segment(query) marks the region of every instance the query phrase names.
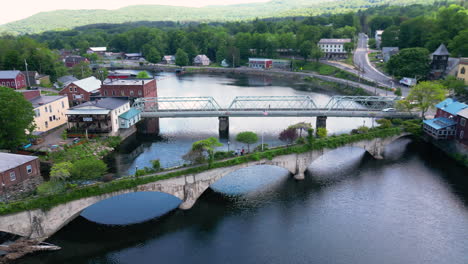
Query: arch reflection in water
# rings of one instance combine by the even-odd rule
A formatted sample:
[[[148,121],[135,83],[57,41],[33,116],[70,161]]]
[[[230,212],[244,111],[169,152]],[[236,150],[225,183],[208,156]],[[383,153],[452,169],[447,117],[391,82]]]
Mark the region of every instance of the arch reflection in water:
[[[80,215],[91,221],[101,224],[112,225],[126,225],[140,223],[163,215],[177,208],[181,202],[181,200],[169,194],[157,192],[136,192],[117,196],[104,200],[89,207],[84,210]]]
[[[256,193],[266,191],[276,186],[286,180],[290,175],[286,169],[268,165],[258,165],[244,168],[227,175],[210,186],[210,188],[217,192],[232,196],[247,195],[253,195]]]
[[[343,147],[329,152],[315,160],[308,168],[308,172],[310,177],[314,180],[318,182],[324,183],[341,179],[347,175],[351,172],[358,169],[367,153],[364,149],[356,147]]]

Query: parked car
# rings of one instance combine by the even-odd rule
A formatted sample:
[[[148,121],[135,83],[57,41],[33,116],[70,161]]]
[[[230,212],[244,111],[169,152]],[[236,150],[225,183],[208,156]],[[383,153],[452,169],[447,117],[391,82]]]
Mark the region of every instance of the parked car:
[[[383,111],[381,112],[396,112],[396,109],[394,108],[386,108],[381,110]]]

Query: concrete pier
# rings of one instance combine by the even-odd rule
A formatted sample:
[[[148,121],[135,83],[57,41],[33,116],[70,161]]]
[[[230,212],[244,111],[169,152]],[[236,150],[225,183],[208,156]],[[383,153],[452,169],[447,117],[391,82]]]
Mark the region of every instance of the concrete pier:
[[[219,118],[218,116],[219,122],[219,137],[223,139],[228,139],[229,137],[229,117],[227,116],[220,116]]]

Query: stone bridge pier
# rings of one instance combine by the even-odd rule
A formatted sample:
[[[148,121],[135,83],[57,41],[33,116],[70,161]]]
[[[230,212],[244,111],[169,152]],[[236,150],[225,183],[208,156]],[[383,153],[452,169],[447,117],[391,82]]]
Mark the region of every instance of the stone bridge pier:
[[[302,180],[307,169],[314,160],[327,153],[336,149],[327,149],[313,150],[305,153],[284,155],[275,157],[272,160],[264,159],[236,165],[229,167],[216,168],[197,173],[161,180],[141,185],[134,188],[127,189],[105,194],[80,199],[61,204],[48,210],[36,209],[0,216],[0,231],[6,232],[33,239],[44,240],[52,235],[79,215],[86,208],[103,200],[120,195],[133,192],[160,192],[170,194],[178,198],[182,201],[178,208],[183,209],[189,209],[195,204],[197,200],[212,184],[225,176],[240,169],[257,165],[270,165],[283,168],[290,172],[298,180]],[[365,140],[348,144],[342,147],[359,147],[364,149],[373,156],[378,159],[382,159],[385,146],[402,136],[408,135],[406,133],[401,135],[382,139],[378,138],[370,140]]]

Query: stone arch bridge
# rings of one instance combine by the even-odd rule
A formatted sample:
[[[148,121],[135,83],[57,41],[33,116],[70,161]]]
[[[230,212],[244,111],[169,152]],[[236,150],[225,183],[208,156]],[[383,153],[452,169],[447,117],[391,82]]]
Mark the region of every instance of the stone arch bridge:
[[[324,148],[326,149],[315,150],[299,154],[292,154],[274,157],[272,160],[264,159],[257,161],[253,161],[228,167],[217,168],[193,174],[189,174],[140,185],[138,187],[71,201],[54,207],[47,211],[40,209],[30,210],[7,215],[0,216],[0,231],[6,232],[36,240],[45,240],[74,219],[86,208],[103,200],[120,195],[133,192],[161,192],[169,194],[179,198],[182,202],[179,207],[181,209],[190,209],[201,195],[216,181],[229,174],[242,168],[258,165],[272,165],[287,169],[298,180],[304,179],[304,174],[310,164],[315,160],[326,153],[335,149]],[[365,149],[372,156],[377,159],[382,159],[385,147],[397,139],[408,135],[407,132],[396,136],[384,138],[377,138],[370,140],[365,140],[348,144],[341,147],[357,147]]]

